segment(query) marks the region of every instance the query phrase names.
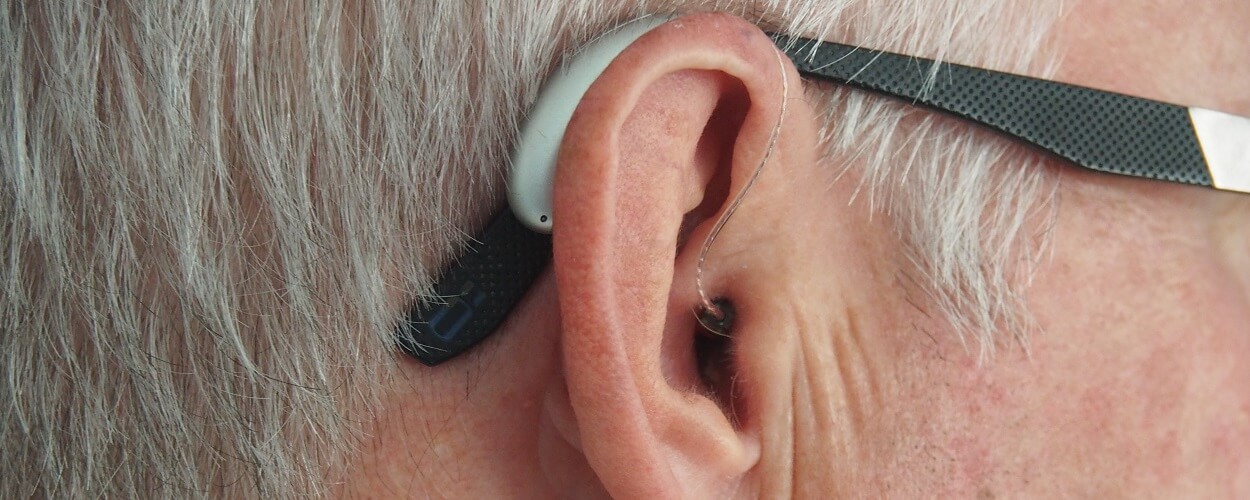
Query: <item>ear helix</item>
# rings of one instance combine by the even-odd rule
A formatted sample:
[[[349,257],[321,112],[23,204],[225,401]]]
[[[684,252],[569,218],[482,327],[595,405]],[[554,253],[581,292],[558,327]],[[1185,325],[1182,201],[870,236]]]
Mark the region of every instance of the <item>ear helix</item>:
[[[552,75],[542,89],[521,130],[519,142],[513,152],[508,191],[509,205],[519,221],[533,231],[550,234],[553,222],[552,205],[552,190],[556,158],[569,121],[589,86],[596,80],[619,53],[647,32],[672,18],[663,16],[649,16],[628,23],[590,43],[565,66]]]

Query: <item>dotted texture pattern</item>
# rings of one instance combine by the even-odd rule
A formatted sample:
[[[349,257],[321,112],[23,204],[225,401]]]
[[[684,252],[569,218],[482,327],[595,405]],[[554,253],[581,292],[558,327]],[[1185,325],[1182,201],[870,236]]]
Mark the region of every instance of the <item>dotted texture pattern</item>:
[[[1124,175],[1211,187],[1210,176],[1186,107],[1055,82],[844,45],[801,38],[774,35],[774,41],[793,60],[802,75],[880,93],[884,93],[972,120],[1037,146],[1085,168]]]
[[[506,209],[491,222],[480,236],[469,244],[467,249],[434,286],[435,299],[416,305],[397,329],[397,343],[401,349],[423,363],[433,366],[461,354],[494,332],[524,295],[549,262],[552,250],[551,237],[528,229],[519,222],[510,210]]]

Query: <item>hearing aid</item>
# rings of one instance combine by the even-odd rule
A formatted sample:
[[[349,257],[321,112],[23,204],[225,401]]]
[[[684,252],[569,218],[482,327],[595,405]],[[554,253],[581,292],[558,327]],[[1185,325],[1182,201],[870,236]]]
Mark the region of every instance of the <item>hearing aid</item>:
[[[650,16],[633,21],[593,41],[547,81],[521,129],[518,142],[513,152],[510,177],[508,183],[508,198],[511,209],[518,220],[531,230],[546,234],[551,233],[553,221],[552,190],[557,155],[568,124],[577,106],[590,86],[625,48],[652,29],[670,20],[668,16]]]

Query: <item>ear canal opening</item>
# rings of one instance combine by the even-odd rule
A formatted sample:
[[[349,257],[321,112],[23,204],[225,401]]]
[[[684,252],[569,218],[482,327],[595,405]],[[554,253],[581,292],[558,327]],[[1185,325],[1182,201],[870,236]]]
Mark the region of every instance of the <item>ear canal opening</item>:
[[[702,317],[696,324],[697,332],[693,335],[695,363],[705,395],[719,406],[734,427],[740,426],[741,405],[743,401],[736,382],[737,372],[735,348],[732,327],[737,314],[732,302],[722,297],[713,302],[720,308],[723,314],[721,319],[708,318],[713,324],[705,323]],[[708,329],[722,327],[725,331],[713,331]]]
[[[736,309],[731,301],[724,297],[720,297],[711,301],[711,307],[700,307],[697,314],[698,321],[708,333],[723,336],[732,336],[732,332],[736,316]]]

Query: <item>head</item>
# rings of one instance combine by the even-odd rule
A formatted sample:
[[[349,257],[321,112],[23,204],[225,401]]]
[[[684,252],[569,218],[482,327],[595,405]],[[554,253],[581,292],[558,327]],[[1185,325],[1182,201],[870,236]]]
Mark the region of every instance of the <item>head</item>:
[[[761,30],[776,31],[1042,77],[1249,116],[1250,43],[1238,36],[1250,13],[1241,2],[1052,2],[835,0],[786,2],[580,2],[317,5],[208,3],[175,11],[142,4],[15,6],[0,12],[9,131],[0,142],[4,276],[0,294],[5,407],[0,474],[18,492],[38,494],[509,496],[707,497],[726,496],[1075,494],[1250,491],[1250,337],[1250,196],[1090,173],[961,122],[881,97],[802,80]],[[395,347],[394,326],[504,201],[510,151],[547,75],[588,42],[621,23],[652,12],[678,16],[628,45],[581,97],[557,155],[552,262],[492,339],[434,369],[407,358]],[[732,298],[737,318],[729,336],[707,335],[698,323],[697,265],[702,244],[769,150],[769,162],[709,251],[701,279],[711,296]]]

